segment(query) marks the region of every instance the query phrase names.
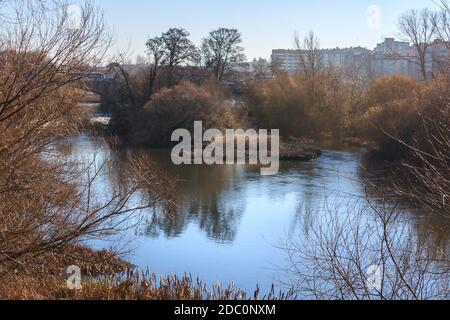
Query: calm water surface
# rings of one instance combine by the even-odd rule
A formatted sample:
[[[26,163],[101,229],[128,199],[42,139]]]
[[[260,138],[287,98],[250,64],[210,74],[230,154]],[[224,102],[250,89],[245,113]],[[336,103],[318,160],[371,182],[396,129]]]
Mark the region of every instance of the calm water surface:
[[[120,239],[108,244],[120,245],[128,250],[126,257],[133,264],[161,275],[189,273],[211,285],[219,281],[225,284],[232,282],[252,293],[257,283],[264,292],[270,289],[272,283],[283,289],[284,273],[281,269],[287,265],[287,253],[279,247],[290,239],[300,239],[305,236],[319,211],[327,204],[346,204],[358,201],[365,195],[360,162],[363,152],[356,150],[349,151],[327,150],[316,162],[281,162],[279,175],[269,177],[261,177],[259,168],[247,166],[186,166],[176,167],[170,163],[170,150],[125,150],[116,155],[119,161],[126,161],[130,154],[142,152],[149,154],[159,167],[177,180],[177,197],[178,209],[175,217],[171,218],[157,209],[149,209],[137,230],[124,232]],[[69,149],[70,156],[84,158],[93,155],[93,142],[88,136],[81,136],[73,140]],[[421,226],[430,220],[415,212],[404,209],[409,222]],[[443,236],[437,235],[439,244],[448,250],[448,229],[442,229]],[[105,178],[102,183],[107,184],[109,180]]]

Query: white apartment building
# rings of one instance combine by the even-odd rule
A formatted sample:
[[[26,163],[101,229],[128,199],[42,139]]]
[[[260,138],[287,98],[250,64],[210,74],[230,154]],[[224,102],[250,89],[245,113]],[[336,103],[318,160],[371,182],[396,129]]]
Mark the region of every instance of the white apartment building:
[[[319,50],[318,59],[319,66],[325,68],[329,67],[340,68],[345,68],[357,65],[357,66],[368,65],[369,55],[370,57],[370,51],[361,47],[354,48],[340,48]],[[291,73],[299,72],[302,68],[302,54],[304,54],[303,50],[276,49],[272,51],[272,61],[276,61],[280,69]]]
[[[375,76],[392,75],[401,75],[411,77],[420,80],[422,76],[419,65],[419,60],[417,50],[407,42],[396,41],[392,38],[386,38],[383,43],[378,44],[373,53],[373,70]],[[449,59],[449,46],[441,40],[436,40],[428,45],[426,53],[425,62],[426,73],[428,78],[433,78],[436,74],[447,71]]]
[[[372,51],[361,47],[351,48],[340,48],[319,50],[319,55],[321,62],[321,67],[335,67],[345,68],[357,66],[360,68],[360,72],[366,72],[374,77],[378,77],[386,75],[400,75],[415,78],[420,80],[422,76],[418,66],[417,50],[407,42],[397,41],[393,38],[387,38],[381,43],[377,44],[376,48]],[[426,64],[427,77],[430,78],[441,72],[448,71],[450,59],[450,45],[439,40],[436,40],[427,47]],[[299,72],[302,68],[301,58],[302,50],[289,50],[277,49],[272,51],[272,60],[278,62],[280,69],[292,73]]]
[[[377,45],[372,54],[372,74],[376,77],[387,75],[398,75],[407,76],[415,78],[417,75],[415,66],[410,62],[414,59],[414,51],[408,42],[397,41],[393,38],[386,38],[384,42],[377,44]]]
[[[271,60],[277,62],[279,68],[286,71],[290,73],[294,73],[300,70],[302,65],[301,62],[301,56],[299,50],[285,49],[275,49],[272,52]]]

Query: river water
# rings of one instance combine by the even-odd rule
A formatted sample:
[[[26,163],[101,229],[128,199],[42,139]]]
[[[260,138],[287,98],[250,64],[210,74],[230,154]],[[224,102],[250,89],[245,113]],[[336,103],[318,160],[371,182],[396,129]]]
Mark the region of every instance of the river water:
[[[263,293],[267,292],[273,283],[278,290],[284,288],[286,278],[283,270],[288,264],[286,251],[280,248],[287,241],[304,238],[319,213],[326,205],[347,204],[355,203],[365,196],[367,176],[361,166],[363,151],[358,149],[344,150],[330,148],[325,150],[322,156],[315,162],[281,162],[279,175],[261,177],[259,168],[248,166],[176,166],[171,164],[169,150],[122,150],[115,154],[118,162],[125,162],[133,153],[147,153],[155,162],[158,167],[176,180],[177,188],[177,210],[175,216],[169,217],[158,209],[149,209],[138,228],[124,231],[119,238],[106,242],[94,242],[94,246],[118,246],[127,251],[124,257],[137,266],[160,275],[189,273],[194,277],[199,277],[210,286],[219,281],[224,284],[234,282],[237,286],[252,293],[258,283]],[[406,222],[415,225],[417,230],[430,223],[439,227],[434,235],[436,243],[449,255],[449,225],[427,215],[403,207]],[[73,139],[66,151],[71,157],[85,160],[93,155],[95,147],[91,137],[84,135]],[[375,174],[367,178],[373,181],[382,177]],[[105,178],[101,184],[107,184],[111,181]],[[104,154],[102,147],[97,152]]]

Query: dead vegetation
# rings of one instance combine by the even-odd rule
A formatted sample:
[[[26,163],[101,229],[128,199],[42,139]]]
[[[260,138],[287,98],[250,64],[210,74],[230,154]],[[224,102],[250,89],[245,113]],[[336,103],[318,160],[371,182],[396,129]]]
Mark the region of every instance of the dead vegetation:
[[[447,254],[444,249],[434,243],[430,230],[425,230],[418,236],[410,223],[404,220],[401,209],[394,204],[363,199],[359,204],[350,206],[333,204],[333,206],[324,205],[323,210],[317,213],[318,219],[309,228],[305,239],[298,241],[291,241],[285,245],[290,261],[286,271],[289,276],[288,284],[294,287],[294,292],[303,298],[323,300],[445,300],[449,298],[449,289],[450,266]]]
[[[93,188],[100,176],[110,164],[110,158],[82,164],[62,156],[54,146],[59,142],[83,131],[84,115],[77,106],[83,96],[77,88],[79,80],[83,78],[102,61],[111,39],[107,31],[100,12],[89,1],[83,5],[77,26],[73,26],[66,11],[67,2],[52,0],[48,1],[11,1],[6,4],[13,15],[0,21],[2,31],[0,35],[0,96],[0,277],[2,284],[1,295],[15,294],[27,296],[29,292],[24,282],[31,284],[58,277],[65,264],[74,261],[95,273],[113,271],[122,263],[107,253],[95,253],[78,245],[86,239],[101,237],[116,230],[133,215],[156,203],[145,198],[137,202],[135,196],[144,186],[154,191],[164,187],[160,176],[145,159],[137,159],[127,168],[128,178],[118,187],[105,194],[98,194]],[[51,297],[43,291],[36,296]]]

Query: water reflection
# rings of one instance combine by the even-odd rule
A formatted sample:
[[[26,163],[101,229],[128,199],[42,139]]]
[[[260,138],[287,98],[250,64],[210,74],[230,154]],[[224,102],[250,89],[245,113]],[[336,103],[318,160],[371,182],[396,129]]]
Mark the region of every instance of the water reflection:
[[[362,166],[367,169],[359,171],[359,176],[365,187],[365,190],[371,198],[383,197],[385,202],[394,203],[401,209],[405,211],[405,218],[412,226],[415,231],[418,243],[431,243],[434,248],[436,248],[436,252],[430,254],[436,259],[447,261],[450,259],[450,219],[448,213],[440,212],[432,212],[428,209],[419,207],[413,207],[411,203],[405,199],[396,197],[393,190],[393,182],[395,177],[389,173],[388,169],[383,168],[381,164],[374,162],[370,162],[370,158],[365,157],[361,159]]]
[[[261,176],[259,168],[251,166],[176,166],[171,164],[169,150],[139,150],[133,152],[134,155],[143,154],[149,155],[162,170],[169,174],[177,181],[176,196],[177,209],[174,216],[168,215],[160,210],[154,209],[145,232],[147,236],[157,238],[162,234],[167,238],[180,237],[190,224],[195,224],[209,239],[221,243],[233,243],[238,232],[241,220],[249,199],[256,198],[266,198],[274,204],[285,202],[288,196],[288,200],[292,205],[294,213],[288,232],[292,235],[299,226],[305,228],[312,223],[313,213],[328,197],[350,198],[355,194],[360,194],[360,181],[356,180],[355,173],[358,169],[356,155],[339,152],[328,152],[326,161],[310,162],[285,162],[281,164],[279,175],[268,177]],[[131,155],[129,150],[121,153],[120,160],[125,163]],[[285,214],[277,211],[273,214]]]
[[[155,238],[163,235],[167,238],[179,237],[186,229],[189,224],[194,223],[210,238],[220,242],[233,242],[243,209],[238,201],[233,201],[233,179],[239,176],[239,169],[233,166],[221,167],[194,166],[178,167],[171,165],[169,150],[161,150],[145,151],[141,150],[133,151],[127,150],[119,153],[118,161],[125,164],[130,157],[144,154],[150,157],[160,170],[176,181],[176,187],[173,195],[176,206],[169,215],[165,210],[156,208],[149,213],[148,224],[145,229],[145,235]]]
[[[282,276],[277,270],[286,263],[286,254],[276,247],[287,239],[306,236],[310,231],[310,227],[318,217],[319,212],[326,206],[342,206],[342,210],[355,210],[367,194],[368,182],[382,183],[378,175],[368,176],[361,168],[362,153],[356,150],[350,151],[328,150],[316,162],[281,162],[279,175],[273,176],[261,176],[259,168],[250,166],[175,166],[170,163],[170,150],[121,150],[114,153],[117,164],[109,170],[118,175],[127,165],[129,159],[136,155],[145,154],[152,158],[160,169],[176,180],[175,200],[177,204],[174,215],[168,215],[157,207],[149,210],[145,222],[141,227],[142,233],[134,242],[134,250],[129,259],[136,265],[160,274],[189,273],[211,284],[219,280],[225,283],[235,282],[241,288],[252,290],[258,282],[264,292],[269,290],[272,282],[278,282]],[[418,235],[431,238],[448,257],[449,230],[450,226],[439,219],[404,208],[408,220],[415,224]],[[93,151],[88,137],[76,139],[67,152],[73,154],[88,154]],[[120,179],[108,179],[105,183],[120,183]],[[429,225],[434,231],[430,234]]]

